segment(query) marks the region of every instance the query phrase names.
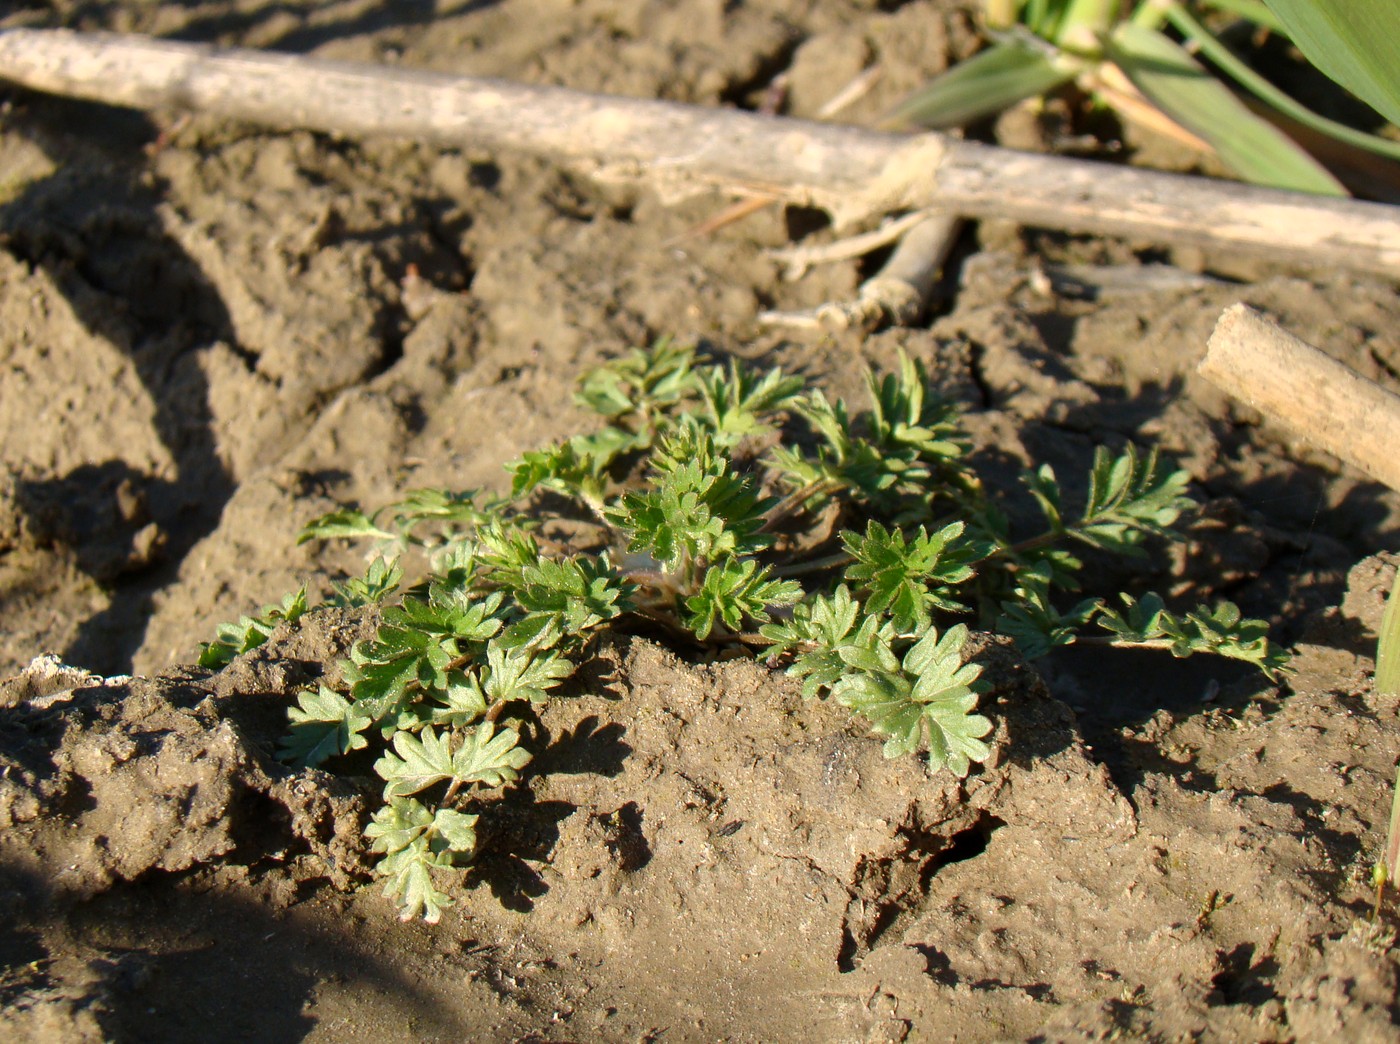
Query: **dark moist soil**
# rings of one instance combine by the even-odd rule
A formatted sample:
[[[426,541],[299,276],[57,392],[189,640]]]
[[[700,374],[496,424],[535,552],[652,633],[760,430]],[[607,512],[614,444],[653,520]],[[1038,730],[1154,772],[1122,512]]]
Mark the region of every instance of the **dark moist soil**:
[[[1193,372],[1221,308],[1243,299],[1386,387],[1400,388],[1400,307],[1394,285],[1368,276],[983,223],[961,241],[937,306],[916,329],[822,335],[760,327],[757,314],[850,297],[870,263],[840,262],[786,283],[770,249],[832,238],[820,215],[772,208],[707,236],[678,238],[724,204],[713,197],[674,204],[519,158],[122,112],[5,90],[0,125],[0,599],[0,675],[28,671],[0,691],[0,1038],[15,1040],[1091,1040],[1397,1040],[1393,913],[1370,924],[1368,871],[1382,850],[1400,734],[1396,701],[1373,693],[1371,648],[1393,568],[1399,500],[1209,388]],[[1029,668],[998,639],[982,638],[995,759],[961,783],[909,759],[889,762],[840,707],[803,702],[790,679],[749,662],[696,665],[641,637],[607,643],[575,691],[542,712],[534,771],[482,819],[485,849],[438,926],[398,923],[356,840],[374,790],[369,780],[285,769],[272,756],[290,691],[326,672],[373,621],[320,611],[218,674],[183,666],[216,626],[307,582],[316,595],[361,561],[344,547],[295,546],[303,522],[338,505],[375,506],[416,485],[504,488],[503,462],[591,423],[571,401],[574,380],[590,365],[663,334],[810,375],[834,393],[858,398],[861,369],[911,352],[964,404],[981,461],[1008,478],[1032,461],[1081,475],[1097,442],[1158,444],[1190,471],[1204,510],[1159,567],[1105,568],[1102,584],[1153,587],[1188,601],[1229,596],[1297,649],[1296,672],[1280,687],[1228,664],[1070,651]],[[970,14],[954,3],[545,3],[78,3],[8,5],[2,23],[129,31],[711,104],[755,106],[783,73],[789,113],[809,116],[864,67],[881,77],[842,118],[863,122],[976,44]],[[981,128],[1007,145],[1056,150],[1080,141],[1056,106]],[[1124,154],[1188,170],[1199,160],[1124,131]]]

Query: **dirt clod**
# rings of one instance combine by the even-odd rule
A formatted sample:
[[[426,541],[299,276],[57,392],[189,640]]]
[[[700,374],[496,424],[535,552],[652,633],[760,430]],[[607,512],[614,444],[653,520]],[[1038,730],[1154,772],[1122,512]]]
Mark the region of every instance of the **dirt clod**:
[[[669,202],[638,186],[600,185],[517,156],[121,112],[5,89],[0,131],[0,588],[0,765],[0,1038],[20,1040],[1098,1040],[1396,1040],[1394,903],[1368,921],[1400,747],[1400,705],[1371,688],[1379,613],[1393,580],[1400,501],[1204,384],[1194,369],[1221,309],[1242,299],[1388,388],[1400,390],[1400,297],[1383,279],[982,222],[958,243],[938,307],[921,328],[780,335],[757,325],[760,311],[797,311],[853,296],[870,264],[840,261],[787,283],[768,249],[833,238],[823,214],[770,207],[708,236],[685,236],[725,201]],[[1151,561],[1094,565],[1102,587],[1235,602],[1296,648],[1295,672],[1275,686],[1236,665],[1071,647],[1030,666],[1001,639],[978,637],[995,756],[963,782],[894,760],[838,706],[806,701],[783,673],[746,661],[700,665],[641,637],[609,640],[535,723],[538,748],[524,780],[480,808],[481,856],[450,883],[455,902],[435,928],[397,922],[360,833],[380,795],[368,761],[295,772],[275,758],[293,693],[327,679],[375,618],[350,611],[316,611],[217,673],[186,666],[216,627],[308,583],[313,602],[364,561],[340,543],[295,544],[306,520],[343,505],[371,509],[414,487],[506,489],[505,462],[594,423],[571,397],[584,369],[661,335],[812,375],[830,395],[861,399],[864,367],[914,355],[961,404],[981,469],[1014,490],[1023,468],[1048,462],[1077,499],[1096,444],[1155,444],[1189,471],[1203,508],[1183,543]],[[795,0],[450,4],[68,1],[0,11],[0,23],[106,29],[719,104],[760,105],[786,73],[788,111],[810,117],[855,77],[870,74],[843,119],[875,119],[927,76],[979,47],[970,3],[812,4]],[[1084,147],[1090,115],[1068,97],[980,128],[1032,148]],[[1133,131],[1119,159],[1199,166],[1200,156]],[[1004,504],[1013,522],[1033,524],[1033,504],[1016,492]]]

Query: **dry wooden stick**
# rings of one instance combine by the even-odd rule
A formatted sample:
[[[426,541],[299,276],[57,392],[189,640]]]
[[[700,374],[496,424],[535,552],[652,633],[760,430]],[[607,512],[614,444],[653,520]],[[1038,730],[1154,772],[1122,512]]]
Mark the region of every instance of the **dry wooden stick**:
[[[1197,371],[1218,387],[1269,417],[1287,424],[1318,446],[1394,489],[1400,489],[1400,398],[1272,323],[1241,303],[1225,309],[1208,343],[1208,352]]]
[[[799,244],[791,247],[768,249],[764,254],[785,264],[783,278],[787,281],[797,281],[814,265],[857,259],[895,242],[928,217],[928,213],[921,211],[887,219],[876,229],[831,242],[814,245]]]
[[[947,258],[961,229],[962,219],[950,215],[926,212],[901,236],[897,245],[880,271],[862,283],[854,301],[828,302],[813,309],[796,312],[764,311],[758,317],[759,322],[768,325],[813,329],[825,327],[873,329],[885,323],[904,326],[911,325],[919,319],[926,309]]]
[[[86,35],[57,30],[0,30],[0,78],[34,89],[136,108],[189,109],[279,126],[294,126],[346,135],[393,135],[455,145],[536,154],[597,174],[643,178],[663,189],[740,188],[826,209],[838,226],[877,219],[887,213],[933,207],[949,215],[1005,217],[1030,225],[1253,250],[1274,257],[1400,274],[1400,207],[1314,197],[1231,183],[1016,152],[930,134],[909,136],[653,101],[626,99],[444,74],[111,35]]]

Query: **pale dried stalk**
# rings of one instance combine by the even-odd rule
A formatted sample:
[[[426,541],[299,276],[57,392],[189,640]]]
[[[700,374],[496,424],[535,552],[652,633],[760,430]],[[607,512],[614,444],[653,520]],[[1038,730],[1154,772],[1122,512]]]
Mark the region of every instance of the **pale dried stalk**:
[[[768,250],[766,255],[785,264],[784,280],[796,281],[815,265],[856,259],[897,241],[911,229],[925,220],[928,214],[921,211],[886,220],[874,230],[829,242],[813,245],[799,244],[795,246]]]
[[[843,329],[852,328],[873,329],[884,324],[911,325],[919,319],[926,307],[961,227],[961,219],[949,214],[923,214],[919,221],[906,231],[880,271],[862,284],[854,301],[825,303],[814,309],[797,312],[762,312],[758,318],[762,324],[807,329],[828,328]]]
[[[1225,309],[1208,343],[1208,353],[1197,370],[1216,386],[1265,415],[1296,430],[1310,442],[1396,490],[1400,490],[1400,398],[1284,330],[1241,303]]]
[[[551,87],[521,85],[452,75],[108,35],[85,35],[57,30],[10,29],[0,32],[0,77],[34,89],[132,107],[191,109],[266,124],[301,127],[345,135],[393,135],[454,145],[535,154],[596,175],[644,179],[661,189],[738,188],[828,210],[837,226],[876,220],[886,213],[930,208],[963,216],[996,216],[1043,227],[1254,250],[1275,258],[1400,273],[1400,208],[1018,152],[927,134],[910,136],[653,101],[604,97]]]

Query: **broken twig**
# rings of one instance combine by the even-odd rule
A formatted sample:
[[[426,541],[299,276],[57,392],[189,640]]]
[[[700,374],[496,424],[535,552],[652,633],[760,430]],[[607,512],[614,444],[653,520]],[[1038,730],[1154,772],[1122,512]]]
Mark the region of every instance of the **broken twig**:
[[[961,227],[961,219],[943,214],[923,214],[921,219],[904,233],[886,263],[877,274],[861,284],[855,301],[826,303],[814,309],[798,312],[762,312],[758,318],[760,323],[806,329],[830,327],[873,329],[884,324],[911,325],[923,314]]]
[[[1214,385],[1275,421],[1280,421],[1302,434],[1308,441],[1391,487],[1400,491],[1400,398],[1272,323],[1241,303],[1225,310],[1208,342],[1208,352],[1197,371]]]
[[[0,30],[0,77],[33,89],[131,107],[189,109],[278,126],[294,126],[345,135],[392,135],[446,144],[536,154],[596,176],[643,179],[661,191],[692,192],[714,187],[768,194],[827,210],[838,227],[877,220],[887,213],[935,207],[946,215],[1002,217],[1035,226],[1254,250],[1272,257],[1400,274],[1400,208],[1049,156],[1026,154],[928,133],[910,136],[662,102],[619,98],[446,74],[129,37],[50,30]]]
[[[922,222],[928,216],[926,212],[917,212],[886,220],[877,229],[827,243],[812,245],[799,244],[791,247],[770,249],[766,255],[785,264],[783,277],[787,281],[797,281],[814,265],[856,259],[897,241],[908,231]]]

